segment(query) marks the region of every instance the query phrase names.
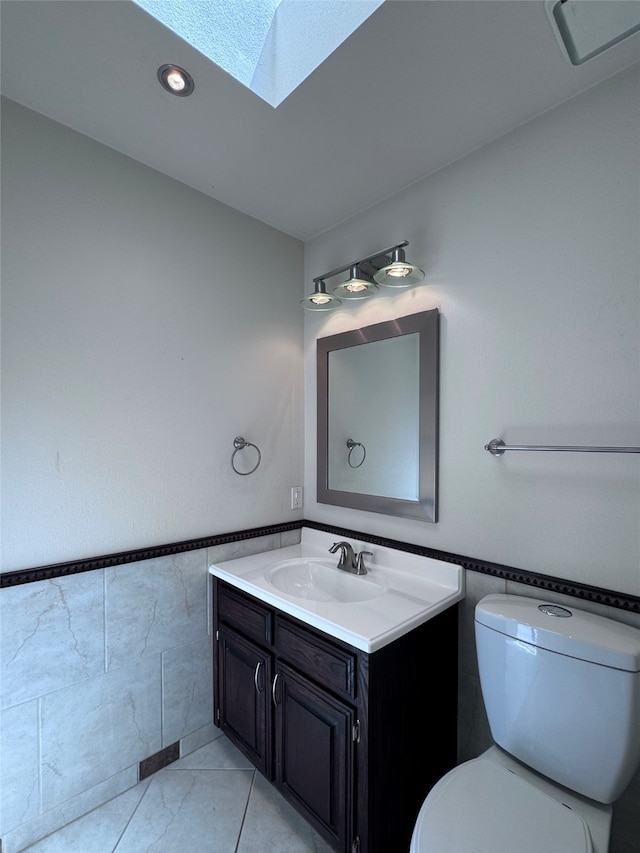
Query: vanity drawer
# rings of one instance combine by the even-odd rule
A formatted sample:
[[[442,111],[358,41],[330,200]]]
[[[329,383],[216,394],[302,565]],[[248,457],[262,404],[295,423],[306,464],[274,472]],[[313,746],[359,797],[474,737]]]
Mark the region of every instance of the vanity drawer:
[[[249,638],[261,644],[271,646],[273,642],[273,611],[251,597],[221,582],[217,585],[218,591],[218,617],[220,621],[234,628]]]
[[[276,653],[279,657],[318,681],[324,687],[342,696],[354,699],[356,692],[356,654],[336,647],[286,619],[278,616],[275,629],[275,639]]]

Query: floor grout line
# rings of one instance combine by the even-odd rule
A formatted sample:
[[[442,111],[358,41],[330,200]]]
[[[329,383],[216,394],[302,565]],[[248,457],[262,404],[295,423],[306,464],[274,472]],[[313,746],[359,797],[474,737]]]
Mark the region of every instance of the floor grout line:
[[[142,795],[133,809],[128,819],[113,848],[112,853],[116,853],[117,849],[121,842],[133,818],[147,793],[150,787],[152,778],[151,776]],[[141,782],[137,784],[143,784]]]
[[[248,809],[249,804],[254,787],[256,775],[256,771],[254,769],[252,779],[247,798],[247,800],[240,825],[240,827],[234,853],[238,853],[240,843],[243,829]]]

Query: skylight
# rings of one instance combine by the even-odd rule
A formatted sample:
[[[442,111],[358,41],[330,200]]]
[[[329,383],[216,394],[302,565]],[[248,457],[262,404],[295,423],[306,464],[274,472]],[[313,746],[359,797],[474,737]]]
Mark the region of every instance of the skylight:
[[[133,0],[139,6],[268,103],[276,107],[295,89],[351,34],[381,5],[384,0],[196,0]]]

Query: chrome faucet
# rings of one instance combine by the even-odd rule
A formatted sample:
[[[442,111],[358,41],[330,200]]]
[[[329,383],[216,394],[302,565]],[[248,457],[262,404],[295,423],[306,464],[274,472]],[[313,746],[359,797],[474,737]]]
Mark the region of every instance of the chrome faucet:
[[[358,575],[363,575],[367,573],[367,569],[364,563],[364,556],[368,555],[372,557],[372,552],[367,551],[363,551],[356,555],[350,543],[343,541],[334,543],[328,551],[334,554],[340,549],[340,556],[337,568]]]

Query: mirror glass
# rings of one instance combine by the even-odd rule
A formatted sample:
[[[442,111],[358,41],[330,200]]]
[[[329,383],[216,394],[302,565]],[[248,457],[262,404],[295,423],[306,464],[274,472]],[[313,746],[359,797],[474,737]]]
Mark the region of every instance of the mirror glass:
[[[430,521],[437,521],[438,348],[438,311],[434,310],[319,339],[317,343],[318,369],[318,502],[326,503]]]

